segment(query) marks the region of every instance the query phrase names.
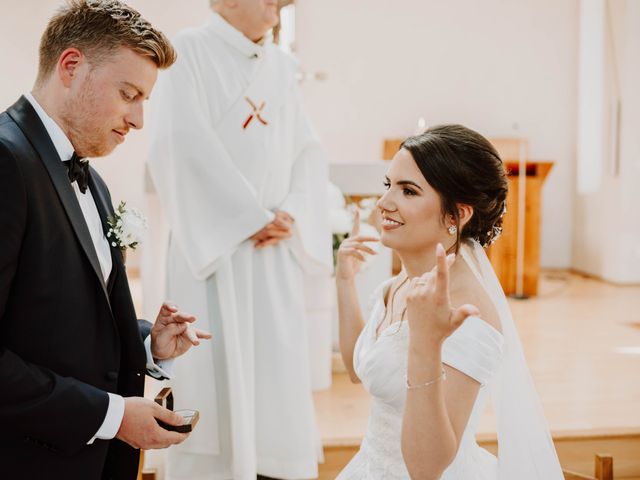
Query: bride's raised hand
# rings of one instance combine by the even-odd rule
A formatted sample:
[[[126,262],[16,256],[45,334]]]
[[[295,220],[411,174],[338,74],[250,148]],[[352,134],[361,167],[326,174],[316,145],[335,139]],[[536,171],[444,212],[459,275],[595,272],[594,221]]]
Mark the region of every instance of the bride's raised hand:
[[[340,245],[337,255],[336,276],[337,279],[346,280],[353,279],[360,269],[365,260],[365,253],[375,255],[376,251],[366,245],[365,242],[370,242],[379,241],[378,237],[368,236],[360,236],[360,215],[359,210],[356,210],[351,233]]]
[[[407,297],[407,314],[410,327],[412,341],[416,341],[420,344],[440,344],[460,326],[468,316],[479,315],[479,310],[474,305],[468,304],[455,308],[451,305],[449,289],[449,269],[455,260],[455,254],[447,255],[442,245],[438,244],[436,248],[436,266],[430,271],[419,277],[412,279]]]

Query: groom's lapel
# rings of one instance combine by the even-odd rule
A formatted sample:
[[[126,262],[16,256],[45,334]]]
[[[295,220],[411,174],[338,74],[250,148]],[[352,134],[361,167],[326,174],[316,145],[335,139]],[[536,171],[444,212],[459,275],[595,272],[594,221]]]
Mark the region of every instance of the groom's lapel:
[[[89,188],[94,199],[101,221],[105,236],[107,236],[110,228],[108,224],[108,217],[114,215],[113,207],[105,190],[99,187],[95,179],[96,172],[91,168],[91,173],[89,177]],[[108,282],[107,287],[108,294],[111,294],[117,275],[121,273],[124,269],[123,257],[121,252],[118,247],[112,246],[111,239],[107,237],[111,254],[113,266]]]
[[[48,172],[78,240],[94,271],[109,304],[109,297],[93,242],[76,195],[71,185],[65,168],[45,128],[33,107],[23,95],[7,112],[13,119],[29,140],[39,155]]]

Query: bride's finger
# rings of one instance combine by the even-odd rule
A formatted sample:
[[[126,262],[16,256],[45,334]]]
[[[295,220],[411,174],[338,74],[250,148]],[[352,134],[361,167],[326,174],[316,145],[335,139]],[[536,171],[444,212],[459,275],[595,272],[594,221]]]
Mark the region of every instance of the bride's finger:
[[[454,263],[456,258],[456,254],[454,253],[450,253],[452,254],[447,255],[446,259],[447,265],[450,268],[453,264]]]
[[[414,280],[418,281],[421,285],[425,285],[431,283],[435,277],[437,273],[437,261],[435,266],[430,270],[426,272],[419,277],[415,277]]]
[[[370,249],[365,243],[366,242],[361,242],[356,240],[346,239],[341,243],[339,248],[353,248],[356,246],[365,246]]]
[[[418,287],[423,286],[427,283],[426,282],[423,278],[425,276],[420,276],[422,277],[417,277],[411,278],[409,282],[408,289],[410,291],[412,291]]]
[[[426,272],[421,276],[427,278],[436,275],[438,269],[437,256],[436,258],[436,263],[433,268],[429,271]],[[452,254],[446,255],[446,263],[448,267],[451,267],[455,261],[456,256],[455,253],[450,253]]]
[[[360,227],[360,212],[358,208],[356,208],[356,211],[354,216],[352,230],[350,234],[350,239],[359,235]]]
[[[449,265],[448,265],[446,253],[442,244],[438,243],[436,250],[436,291],[436,295],[442,300],[448,301],[449,297]]]
[[[470,304],[466,304],[459,307],[452,312],[451,319],[452,327],[457,328],[470,316],[477,316],[480,314],[479,309],[474,305]]]
[[[430,292],[434,281],[435,275],[434,271],[429,271],[420,276],[412,278],[409,283],[409,290],[413,292],[419,296],[424,295],[428,292]]]
[[[360,242],[377,242],[380,240],[379,237],[371,236],[362,236],[358,235],[354,237],[348,237],[348,240]]]
[[[363,244],[357,243],[356,243],[351,247],[353,248],[376,256],[377,252],[371,248]]]
[[[366,260],[363,254],[352,248],[351,248],[343,250],[345,251],[343,252],[348,255],[356,258],[364,262]]]

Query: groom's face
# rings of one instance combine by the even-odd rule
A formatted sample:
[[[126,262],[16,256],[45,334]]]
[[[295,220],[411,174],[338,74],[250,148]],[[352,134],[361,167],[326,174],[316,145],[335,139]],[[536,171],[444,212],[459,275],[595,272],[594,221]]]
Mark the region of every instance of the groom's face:
[[[71,86],[63,110],[63,118],[67,127],[67,134],[77,154],[83,157],[98,157],[107,155],[113,151],[117,145],[123,142],[131,129],[141,129],[143,125],[143,104],[148,99],[157,77],[157,66],[149,59],[137,54],[128,48],[120,48],[103,61],[96,65],[87,63],[78,69],[77,77]]]

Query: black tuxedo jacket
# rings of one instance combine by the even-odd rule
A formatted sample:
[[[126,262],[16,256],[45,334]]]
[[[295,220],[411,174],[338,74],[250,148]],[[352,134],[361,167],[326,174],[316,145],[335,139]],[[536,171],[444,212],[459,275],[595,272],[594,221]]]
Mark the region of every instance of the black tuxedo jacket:
[[[139,452],[118,440],[88,442],[101,426],[108,408],[108,391],[130,397],[143,395],[146,358],[142,338],[149,333],[150,323],[137,321],[120,252],[112,247],[113,267],[108,284],[104,283],[95,249],[76,196],[68,179],[66,169],[36,112],[26,98],[22,97],[0,117],[0,477],[13,480],[46,478],[66,480],[135,479],[139,460]],[[114,212],[108,189],[97,173],[91,169],[90,188],[106,231],[106,217]]]

